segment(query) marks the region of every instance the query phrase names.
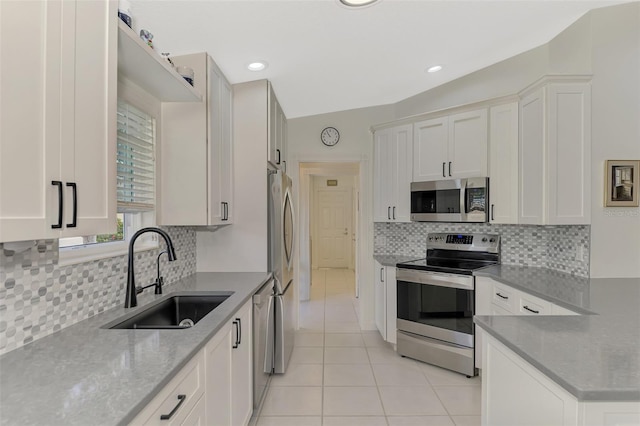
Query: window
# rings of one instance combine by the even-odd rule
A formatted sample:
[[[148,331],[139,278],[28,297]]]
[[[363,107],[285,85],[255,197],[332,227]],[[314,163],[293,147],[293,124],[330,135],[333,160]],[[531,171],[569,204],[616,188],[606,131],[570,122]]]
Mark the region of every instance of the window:
[[[117,204],[118,208],[116,233],[81,237],[61,238],[59,243],[61,263],[71,263],[120,254],[128,250],[128,242],[136,231],[146,226],[153,226],[155,222],[155,154],[156,124],[153,116],[120,97],[117,107]],[[152,236],[139,238],[143,243],[136,243],[136,248],[157,247],[157,240]]]

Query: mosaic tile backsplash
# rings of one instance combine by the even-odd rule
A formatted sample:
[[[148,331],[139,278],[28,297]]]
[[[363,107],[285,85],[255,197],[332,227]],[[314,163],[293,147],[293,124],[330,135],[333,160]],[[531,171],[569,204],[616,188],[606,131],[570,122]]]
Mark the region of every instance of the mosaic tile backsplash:
[[[127,256],[123,255],[65,266],[59,266],[58,240],[39,240],[33,248],[17,254],[0,244],[0,355],[102,312],[124,303],[127,269]],[[196,229],[185,227],[166,227],[176,250],[177,260],[169,263],[165,255],[161,259],[161,273],[167,285],[196,272]],[[164,248],[164,242],[160,242],[160,248],[136,253],[135,271],[137,284],[150,284],[156,279],[156,258]]]
[[[374,255],[405,255],[420,258],[425,256],[427,234],[432,232],[493,233],[501,235],[501,263],[522,266],[543,267],[583,277],[589,276],[590,225],[556,226],[510,225],[500,225],[484,223],[446,223],[412,222],[410,223],[374,223]],[[576,251],[582,251],[582,260],[576,260]]]

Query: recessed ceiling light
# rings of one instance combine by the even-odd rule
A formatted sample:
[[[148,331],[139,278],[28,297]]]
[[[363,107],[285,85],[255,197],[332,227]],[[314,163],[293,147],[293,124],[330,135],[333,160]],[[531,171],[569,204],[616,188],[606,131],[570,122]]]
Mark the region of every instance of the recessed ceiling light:
[[[433,73],[441,70],[442,68],[442,66],[440,65],[436,65],[431,67],[426,70],[429,73]]]
[[[250,71],[261,71],[266,69],[268,65],[265,61],[256,61],[248,64],[247,67]]]
[[[346,6],[354,8],[357,7],[361,7],[368,6],[380,0],[339,0],[339,2]]]

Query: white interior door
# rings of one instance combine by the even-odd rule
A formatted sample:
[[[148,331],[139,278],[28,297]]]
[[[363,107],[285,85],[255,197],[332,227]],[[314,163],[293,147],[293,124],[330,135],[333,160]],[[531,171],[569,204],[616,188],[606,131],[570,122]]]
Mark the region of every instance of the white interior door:
[[[348,268],[351,262],[351,241],[352,237],[351,228],[351,189],[343,190],[318,190],[317,221],[318,249],[318,266],[332,268]]]

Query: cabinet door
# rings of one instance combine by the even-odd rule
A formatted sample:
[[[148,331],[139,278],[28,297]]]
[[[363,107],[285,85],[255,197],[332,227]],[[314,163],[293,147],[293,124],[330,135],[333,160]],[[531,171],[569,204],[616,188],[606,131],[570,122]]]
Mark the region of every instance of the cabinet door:
[[[487,109],[482,109],[453,115],[449,117],[448,157],[448,161],[446,173],[449,178],[482,177],[487,176]]]
[[[545,208],[544,199],[544,176],[545,172],[544,155],[544,92],[542,88],[522,98],[519,105],[520,132],[519,145],[519,171],[520,175],[519,184],[519,224],[543,224],[545,220],[544,215]]]
[[[252,415],[253,403],[253,391],[252,386],[253,380],[252,371],[252,305],[250,300],[237,314],[232,323],[232,335],[233,339],[232,346],[232,357],[231,362],[232,366],[231,397],[231,425],[247,425]]]
[[[73,36],[65,29],[63,33],[63,51],[62,58],[65,63],[62,74],[62,126],[61,179],[65,184],[64,226],[62,236],[71,237],[116,232],[116,140],[117,80],[117,20],[113,18],[117,12],[117,1],[76,1],[74,14],[75,32]],[[77,202],[77,211],[74,219],[74,202]],[[65,8],[72,2],[63,2]],[[71,39],[64,41],[66,34]],[[77,226],[70,226],[75,221]]]
[[[387,266],[385,269],[386,312],[386,340],[392,344],[396,344],[396,330],[397,308],[397,294],[396,271],[396,267]]]
[[[181,424],[181,426],[205,426],[209,423],[206,422],[206,415],[205,398],[203,395],[198,401],[194,407]]]
[[[60,99],[62,2],[7,2],[1,1],[0,6],[0,48],[2,55],[0,86],[0,194],[0,241],[11,241],[59,237],[59,230],[50,227],[58,222],[58,196],[57,187],[51,185],[52,180],[59,180],[60,160]]]
[[[233,223],[234,199],[233,195],[234,181],[234,170],[233,166],[234,160],[232,127],[233,123],[232,109],[233,103],[232,86],[223,77],[220,89],[221,101],[221,125],[222,143],[220,151],[220,160],[219,164],[220,170],[220,196],[221,202],[224,202],[226,211],[224,211],[225,217],[224,223],[227,224]]]
[[[413,129],[412,124],[398,127],[392,129],[392,141],[391,148],[392,150],[390,158],[393,163],[391,188],[390,196],[392,209],[391,216],[393,221],[400,222],[410,222],[411,201],[410,196],[410,185],[412,180],[413,158],[412,152],[413,148]]]
[[[518,219],[518,104],[515,102],[504,105],[497,106],[490,109],[489,155],[490,199],[490,223],[516,224]]]
[[[199,53],[172,58],[176,66],[188,66],[194,70],[194,88],[204,96],[201,102],[162,102],[162,139],[161,143],[160,204],[158,225],[176,225],[195,226],[208,224],[208,165],[208,116],[207,105],[209,93],[207,82],[207,53]]]
[[[387,324],[386,299],[386,285],[385,268],[379,262],[374,262],[375,266],[375,318],[376,326],[384,340],[387,340],[387,332],[386,328]]]
[[[384,129],[376,132],[374,136],[374,171],[373,175],[374,181],[374,222],[387,222],[391,220],[391,202],[390,198],[392,174],[392,168],[393,164],[389,156],[391,141],[391,129]]]
[[[547,185],[547,223],[555,225],[572,224],[589,224],[591,208],[591,139],[590,132],[591,114],[590,83],[585,83],[550,84],[547,90],[548,101],[548,113],[546,157],[547,167],[546,173]]]
[[[447,162],[448,154],[448,117],[433,119],[420,122],[414,124],[413,153],[413,181],[421,181],[442,180],[448,178]]]
[[[278,166],[279,164],[278,160],[277,143],[278,135],[277,137],[278,115],[277,111],[278,107],[277,103],[277,99],[270,83],[268,83],[268,95],[267,99],[268,111],[268,136],[267,159],[272,165]]]
[[[228,323],[216,334],[206,346],[205,353],[206,366],[205,367],[206,377],[205,381],[206,387],[206,424],[220,426],[224,425],[227,426],[231,425],[231,389],[232,367],[231,363],[232,353],[232,330],[231,323]]]

